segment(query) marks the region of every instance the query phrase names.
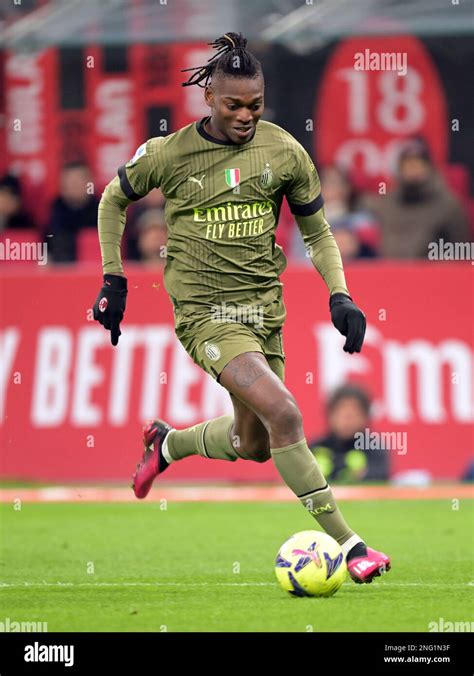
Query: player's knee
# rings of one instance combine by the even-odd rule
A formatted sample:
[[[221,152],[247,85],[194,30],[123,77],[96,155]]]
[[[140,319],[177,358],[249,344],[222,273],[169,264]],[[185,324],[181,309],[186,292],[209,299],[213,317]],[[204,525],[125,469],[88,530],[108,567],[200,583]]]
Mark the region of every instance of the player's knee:
[[[252,455],[249,459],[255,461],[253,462],[262,463],[267,462],[271,457],[271,455],[270,448],[264,448],[260,447],[260,449],[252,454]]]
[[[241,446],[237,451],[240,456],[245,459],[260,463],[266,462],[271,457],[269,441],[266,439],[244,441]]]
[[[286,397],[282,397],[273,407],[269,419],[269,425],[273,434],[284,435],[290,432],[298,432],[302,427],[302,415],[294,398],[290,395]]]

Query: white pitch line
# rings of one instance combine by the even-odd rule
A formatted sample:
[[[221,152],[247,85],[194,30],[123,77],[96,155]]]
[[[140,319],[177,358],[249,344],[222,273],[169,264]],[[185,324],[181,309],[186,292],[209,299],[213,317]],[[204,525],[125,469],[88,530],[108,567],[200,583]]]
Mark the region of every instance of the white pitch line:
[[[67,587],[174,587],[264,587],[268,586],[273,587],[277,585],[277,582],[201,582],[191,583],[169,582],[59,582],[48,582],[44,581],[38,582],[26,582],[10,583],[0,582],[0,588],[47,587],[54,587],[58,588]],[[459,587],[474,586],[474,582],[460,583],[451,583],[397,582],[387,582],[382,580],[378,580],[378,585],[386,587],[442,587],[446,588]],[[346,581],[343,585],[352,586],[352,581]]]
[[[100,582],[94,583],[90,582],[80,582],[76,583],[70,582],[23,582],[21,583],[0,583],[0,588],[21,587],[115,587],[166,587],[170,586],[185,587],[218,586],[273,586],[277,583],[208,583],[204,582],[200,583],[157,582]]]

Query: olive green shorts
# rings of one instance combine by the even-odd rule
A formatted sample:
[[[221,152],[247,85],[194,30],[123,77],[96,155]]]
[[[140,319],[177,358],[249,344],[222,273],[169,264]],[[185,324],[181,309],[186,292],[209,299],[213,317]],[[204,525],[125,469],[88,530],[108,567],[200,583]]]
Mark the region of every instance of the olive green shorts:
[[[247,316],[244,321],[234,318],[230,312],[225,316],[214,316],[211,311],[192,314],[181,313],[179,307],[175,309],[175,331],[178,338],[195,363],[219,382],[219,374],[231,360],[242,353],[253,351],[264,353],[272,371],[283,381],[285,360],[282,338],[282,327],[286,314],[284,302],[280,299],[258,309],[258,315],[254,315],[251,319]]]

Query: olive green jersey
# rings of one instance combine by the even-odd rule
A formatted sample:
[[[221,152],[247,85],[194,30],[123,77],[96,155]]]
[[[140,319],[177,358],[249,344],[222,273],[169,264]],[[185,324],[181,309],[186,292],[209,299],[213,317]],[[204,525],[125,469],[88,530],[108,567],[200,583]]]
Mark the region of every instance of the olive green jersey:
[[[319,178],[313,162],[301,144],[285,130],[267,121],[259,121],[252,139],[241,145],[211,137],[204,128],[205,118],[165,137],[152,138],[142,145],[131,160],[118,170],[118,175],[105,189],[99,208],[99,229],[104,273],[122,272],[120,249],[127,205],[159,186],[166,198],[165,215],[168,230],[167,257],[164,275],[165,286],[174,305],[191,311],[221,304],[269,304],[281,295],[280,276],[287,263],[281,248],[275,242],[275,233],[284,194],[297,220],[313,261],[333,293],[337,291],[347,292],[339,252],[324,216]]]

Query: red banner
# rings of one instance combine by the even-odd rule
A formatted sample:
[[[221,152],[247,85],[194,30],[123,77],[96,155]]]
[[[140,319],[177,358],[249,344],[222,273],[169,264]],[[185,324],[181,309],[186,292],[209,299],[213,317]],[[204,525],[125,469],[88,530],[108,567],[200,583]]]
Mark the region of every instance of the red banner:
[[[4,63],[6,148],[5,157],[0,159],[3,171],[7,169],[20,177],[27,197],[26,204],[28,208],[35,212],[41,223],[45,216],[48,204],[57,191],[57,179],[59,159],[59,140],[57,132],[57,52],[54,48],[36,53],[25,53],[7,52],[4,57]]]
[[[389,181],[394,174],[401,145],[407,137],[420,135],[425,138],[437,163],[444,164],[446,160],[448,135],[447,108],[443,86],[429,53],[419,39],[405,35],[353,38],[343,41],[336,48],[326,68],[322,82],[318,89],[318,99],[315,115],[318,130],[316,156],[320,165],[335,163],[347,169],[356,179],[367,178],[373,190],[379,188],[378,181]]]
[[[6,126],[0,130],[0,162],[0,174],[8,170],[20,176],[28,208],[42,224],[46,221],[50,202],[58,193],[60,168],[70,162],[81,161],[89,165],[93,174],[97,195],[116,174],[117,168],[131,158],[137,147],[151,136],[166,135],[206,115],[208,111],[201,88],[180,86],[191,73],[181,73],[181,69],[193,67],[207,62],[213,51],[205,42],[152,45],[135,44],[124,48],[124,62],[106,63],[105,48],[91,43],[80,54],[52,48],[40,53],[23,54],[0,52],[0,112],[5,114]],[[61,59],[73,59],[62,64],[63,71],[68,66],[83,76],[75,85],[79,96],[74,97],[61,79]]]
[[[89,117],[88,155],[99,192],[112,179],[121,165],[132,157],[137,147],[151,136],[165,136],[207,114],[208,110],[204,103],[202,88],[181,88],[181,82],[187,79],[187,74],[180,74],[180,69],[197,63],[194,59],[209,59],[210,49],[204,44],[199,43],[192,45],[183,44],[173,45],[132,45],[127,50],[128,69],[117,73],[106,73],[104,61],[104,50],[99,46],[87,48],[91,67],[86,69],[86,96]]]
[[[2,476],[51,480],[127,479],[141,454],[141,421],[158,415],[179,429],[232,411],[228,393],[192,362],[173,333],[171,304],[163,287],[161,274],[129,266],[129,298],[119,348],[111,348],[108,333],[91,319],[91,306],[98,292],[100,276],[96,268],[49,269],[41,266],[1,271],[2,326],[0,340],[2,369],[0,377]],[[473,308],[466,305],[472,278],[472,266],[462,263],[425,263],[354,264],[346,269],[351,291],[366,313],[369,327],[362,355],[348,355],[342,351],[343,339],[330,323],[325,286],[311,267],[290,267],[283,277],[288,316],[283,335],[287,360],[287,385],[296,397],[303,414],[308,438],[324,432],[323,403],[327,392],[348,379],[365,385],[373,396],[376,415],[371,428],[389,432],[407,432],[407,453],[390,451],[392,472],[425,468],[436,477],[459,477],[473,452]],[[197,457],[177,463],[166,472],[169,480],[202,478],[271,480],[278,478],[272,463],[213,461]]]

